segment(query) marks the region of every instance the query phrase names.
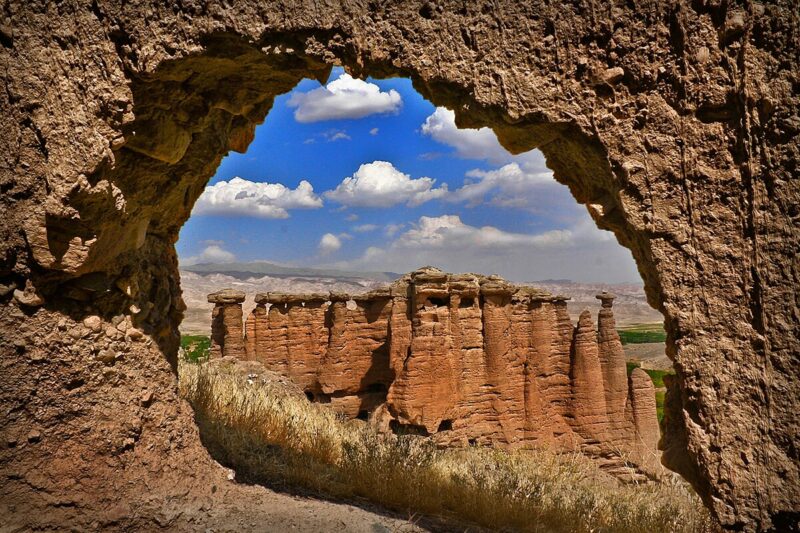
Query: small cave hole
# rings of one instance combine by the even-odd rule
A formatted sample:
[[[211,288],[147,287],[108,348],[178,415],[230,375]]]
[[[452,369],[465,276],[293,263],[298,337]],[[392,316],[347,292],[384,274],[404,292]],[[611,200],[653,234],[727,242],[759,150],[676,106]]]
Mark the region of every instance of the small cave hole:
[[[308,400],[312,402],[315,401],[315,396],[313,392],[309,391],[305,391],[305,395]]]
[[[356,418],[360,420],[367,421],[369,417],[369,411],[367,410],[360,410],[357,415]]]
[[[431,306],[432,305],[437,307],[448,306],[449,304],[449,297],[435,298],[437,297],[431,297],[427,299]]]
[[[453,429],[453,421],[451,420],[442,420],[438,427],[437,432],[450,431]]]
[[[429,20],[433,19],[434,13],[433,6],[429,3],[425,3],[419,10],[419,15],[423,18]]]
[[[465,298],[461,300],[459,304],[459,308],[470,308],[474,306],[474,298],[469,297],[471,298]]]
[[[327,394],[320,393],[315,395],[315,401],[318,403],[327,404],[331,403],[331,395]]]

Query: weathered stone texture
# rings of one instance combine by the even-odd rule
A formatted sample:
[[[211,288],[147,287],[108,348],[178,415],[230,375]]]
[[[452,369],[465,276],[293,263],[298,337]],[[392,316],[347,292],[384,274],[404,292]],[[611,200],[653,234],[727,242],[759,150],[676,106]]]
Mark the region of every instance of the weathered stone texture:
[[[174,367],[183,308],[173,243],[205,184],[229,149],[243,150],[278,95],[289,91],[303,78],[325,79],[332,64],[342,64],[355,75],[409,75],[430,102],[454,109],[459,127],[492,127],[502,144],[516,154],[539,146],[555,176],[636,259],[650,303],[664,313],[676,376],[668,393],[663,461],[689,479],[724,526],[733,529],[791,528],[799,521],[800,463],[796,450],[800,393],[798,282],[800,278],[799,81],[797,2],[688,1],[607,3],[471,2],[444,0],[425,10],[419,2],[326,2],[137,3],[78,0],[71,2],[6,2],[0,38],[0,61],[4,66],[4,90],[0,92],[0,150],[5,156],[0,175],[0,285],[12,288],[1,301],[12,332],[46,309],[48,319],[127,316]],[[35,364],[5,346],[2,393],[3,427],[46,425],[54,441],[2,451],[0,474],[7,480],[39,464],[52,483],[9,482],[0,495],[17,509],[11,521],[22,529],[49,526],[73,512],[75,529],[85,529],[120,500],[142,510],[143,494],[166,496],[174,488],[164,485],[147,490],[132,482],[160,477],[151,454],[136,451],[115,476],[104,467],[115,456],[100,433],[73,439],[78,427],[97,425],[90,408],[65,421],[53,414],[64,410],[19,408],[29,382],[68,382],[72,374],[88,372],[99,345],[74,358],[54,342],[45,360],[63,362],[58,368]],[[154,382],[169,388],[164,364],[127,368],[124,388],[104,379],[104,386],[72,390],[75,405],[104,405],[108,412],[131,413],[132,397]],[[158,440],[183,431],[190,420],[175,403],[142,431]],[[192,460],[202,452],[198,438],[186,436],[184,453],[168,467],[201,480],[214,476]],[[45,405],[61,405],[66,393],[58,387],[38,388]],[[133,511],[121,511],[117,523],[134,524]],[[85,461],[50,462],[54,452]],[[553,350],[551,358],[563,365],[563,350]],[[122,431],[125,415],[108,422]]]
[[[628,392],[628,378],[626,370],[625,356],[611,308],[614,297],[607,293],[602,293],[596,296],[602,301],[602,307],[598,314],[598,339],[599,359],[602,371],[605,394],[606,410],[612,437],[623,435],[628,431],[625,418],[625,408]]]
[[[469,274],[451,275],[428,266],[403,277],[388,288],[353,297],[332,293],[328,295],[257,294],[258,305],[247,321],[249,357],[264,362],[267,368],[294,380],[312,399],[327,403],[346,416],[372,419],[382,430],[399,429],[430,435],[441,445],[487,444],[506,447],[539,446],[607,455],[623,450],[653,473],[658,433],[654,399],[647,402],[643,395],[654,393],[647,374],[636,374],[636,391],[629,392],[625,362],[613,324],[612,300],[605,301],[599,318],[600,330],[595,330],[588,309],[573,330],[566,314],[565,300],[529,287],[518,287],[498,278]],[[608,417],[608,401],[619,401],[618,421]],[[267,320],[263,320],[264,303],[272,305]]]
[[[635,460],[646,465],[647,464],[657,463],[657,456],[653,452],[658,443],[660,434],[656,408],[654,389],[653,383],[649,376],[640,368],[634,368],[629,377],[628,394],[630,399],[627,406],[630,411],[629,418],[633,423],[633,447]]]
[[[244,293],[230,289],[226,289],[208,295],[208,301],[215,304],[212,314],[211,358],[226,357],[234,357],[238,359],[246,359],[246,351],[243,326],[242,302],[246,299]]]
[[[606,409],[604,384],[602,370],[598,354],[597,335],[592,323],[591,313],[585,309],[580,315],[573,340],[573,354],[571,374],[572,382],[572,402],[570,411],[573,425],[577,433],[589,443],[601,443],[609,439],[608,431],[609,427]]]

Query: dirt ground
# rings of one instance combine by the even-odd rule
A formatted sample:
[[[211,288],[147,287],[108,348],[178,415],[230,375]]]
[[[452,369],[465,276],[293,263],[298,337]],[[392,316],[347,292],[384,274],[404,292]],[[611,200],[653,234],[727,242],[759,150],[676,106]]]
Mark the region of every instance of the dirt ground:
[[[222,502],[209,510],[185,510],[185,514],[176,517],[174,522],[166,528],[172,530],[212,531],[216,533],[232,531],[285,532],[290,531],[309,532],[315,531],[368,533],[429,531],[414,524],[412,520],[404,519],[381,514],[378,509],[371,510],[353,505],[279,493],[263,487],[251,486],[245,488],[246,499],[251,501],[246,504],[238,498],[236,502]],[[244,517],[239,514],[242,508],[248,508],[249,512]],[[240,498],[243,493],[236,491]]]

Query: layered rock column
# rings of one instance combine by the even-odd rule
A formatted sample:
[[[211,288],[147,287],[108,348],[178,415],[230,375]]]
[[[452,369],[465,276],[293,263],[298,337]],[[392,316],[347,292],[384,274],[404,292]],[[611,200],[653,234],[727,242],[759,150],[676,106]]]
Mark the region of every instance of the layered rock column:
[[[264,363],[266,367],[274,371],[282,373],[288,377],[290,360],[289,349],[289,319],[286,299],[291,296],[283,293],[265,293],[256,295],[256,302],[260,305],[270,305],[265,314],[266,319],[262,319],[264,324],[264,328],[258,328],[256,332],[256,342],[257,348],[256,359]]]
[[[608,432],[608,419],[606,411],[604,386],[602,370],[599,358],[595,331],[592,322],[592,318],[589,310],[584,310],[580,316],[575,331],[573,346],[573,356],[571,373],[572,381],[572,407],[571,412],[574,422],[574,427],[579,436],[583,438],[587,444],[597,444],[606,440]]]
[[[651,466],[658,463],[658,458],[656,451],[660,435],[660,431],[656,407],[654,386],[652,381],[645,371],[637,367],[631,373],[628,380],[628,418],[634,428],[632,448],[638,462]]]
[[[614,294],[603,292],[595,296],[601,301],[601,308],[598,315],[598,332],[597,341],[604,385],[606,408],[610,429],[610,437],[619,441],[625,440],[630,431],[625,418],[625,410],[628,394],[628,378],[624,350],[618,334],[612,309]]]
[[[389,319],[392,309],[392,301],[389,288],[360,295],[330,293],[331,305],[328,314],[327,322],[329,330],[327,349],[322,357],[316,376],[324,400],[330,402],[336,410],[348,416],[365,417],[385,400],[387,391],[394,377],[390,364],[390,354],[388,342],[389,330]]]
[[[454,344],[452,331],[450,294],[447,282],[448,274],[438,271],[420,271],[412,274],[412,334],[410,348],[401,373],[397,375],[392,385],[389,396],[390,408],[402,424],[424,427],[427,433],[435,433],[455,404],[457,389],[456,382],[459,378],[455,365]]]
[[[511,299],[517,288],[503,280],[490,278],[481,283],[481,293],[483,300],[484,345],[488,383],[494,387],[494,396],[492,400],[492,413],[496,416],[501,442],[514,443],[523,435],[525,425],[523,360],[520,353],[514,350],[512,329],[512,312]]]
[[[245,324],[245,346],[248,360],[261,360],[259,354],[263,354],[270,348],[266,341],[266,337],[268,325],[267,294],[263,293],[257,293],[254,299],[256,306],[253,310],[247,317]]]
[[[212,314],[212,327],[210,355],[213,358],[231,356],[243,359],[247,358],[243,336],[242,305],[246,297],[245,293],[231,289],[225,289],[208,295],[208,301],[215,304]]]
[[[305,390],[311,392],[317,389],[317,375],[322,359],[327,351],[328,339],[326,320],[327,303],[329,295],[320,293],[292,295],[284,298],[287,311],[287,334],[288,372],[289,377]]]

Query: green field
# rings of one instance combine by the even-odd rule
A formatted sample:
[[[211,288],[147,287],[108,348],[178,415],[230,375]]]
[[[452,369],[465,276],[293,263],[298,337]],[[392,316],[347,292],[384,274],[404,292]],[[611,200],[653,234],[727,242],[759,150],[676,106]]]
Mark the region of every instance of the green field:
[[[656,343],[665,342],[666,338],[666,333],[664,330],[663,325],[659,323],[653,324],[635,324],[617,329],[622,345],[629,344]]]
[[[185,360],[192,362],[198,362],[207,359],[210,353],[210,337],[202,335],[181,335],[181,346],[185,352]]]

